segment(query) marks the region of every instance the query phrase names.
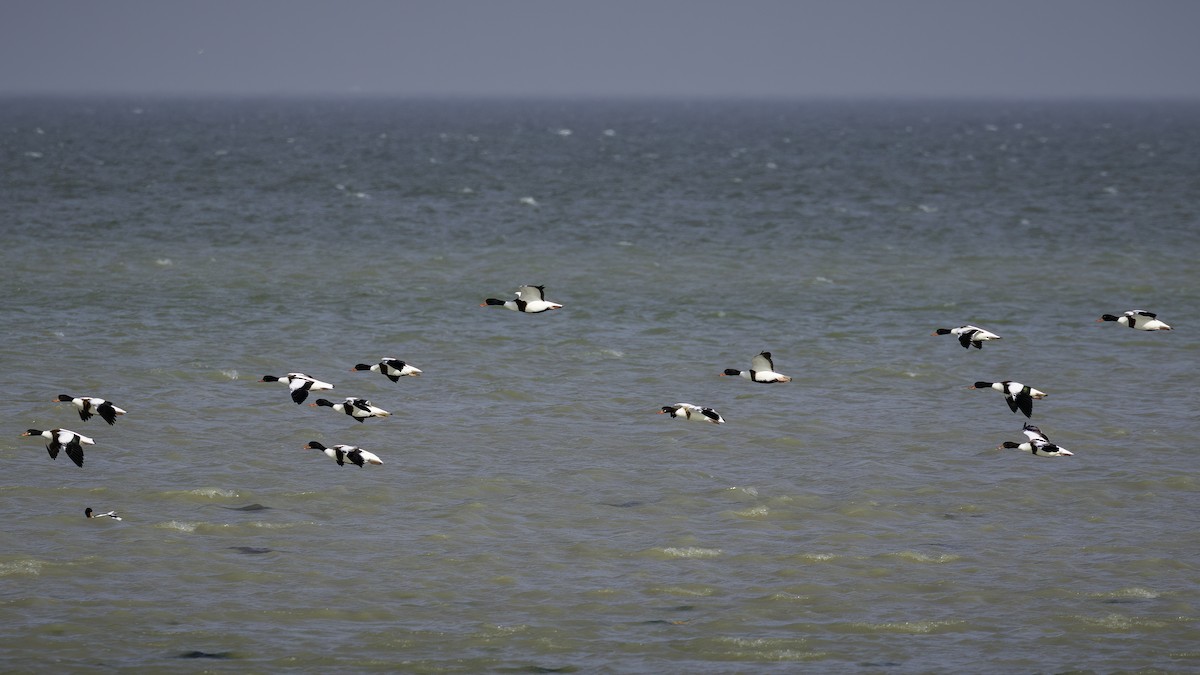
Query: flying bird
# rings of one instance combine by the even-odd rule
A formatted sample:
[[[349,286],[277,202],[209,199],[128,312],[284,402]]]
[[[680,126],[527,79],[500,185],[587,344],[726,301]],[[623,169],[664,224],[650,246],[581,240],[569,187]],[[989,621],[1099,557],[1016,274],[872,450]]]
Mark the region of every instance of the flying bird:
[[[984,341],[1002,339],[998,335],[972,325],[965,325],[953,329],[939,328],[932,335],[944,335],[951,334],[957,336],[958,340],[962,347],[968,349],[973,346],[978,349],[981,349]]]
[[[309,391],[332,390],[334,385],[317,380],[302,373],[289,373],[285,376],[281,377],[269,375],[264,375],[260,382],[281,382],[288,386],[291,392],[291,397],[295,403],[300,404],[306,400]]]
[[[70,402],[75,406],[81,419],[85,421],[89,420],[94,414],[99,416],[110,425],[114,425],[117,416],[126,414],[127,411],[114,405],[105,399],[93,397],[73,397],[67,394],[61,394],[52,402]]]
[[[1026,423],[1023,428],[1023,432],[1029,440],[1019,444],[1012,441],[1005,441],[996,449],[1017,449],[1038,456],[1073,456],[1073,453],[1058,445],[1051,442],[1041,431],[1038,427]]]
[[[30,428],[20,436],[41,436],[50,442],[45,446],[51,458],[56,459],[61,449],[65,451],[66,455],[79,467],[83,467],[84,457],[83,444],[92,445],[96,444],[93,439],[68,429],[37,430]]]
[[[506,301],[494,298],[487,298],[481,306],[501,306],[511,310],[527,313],[537,313],[562,308],[561,304],[545,300],[544,295],[544,285],[522,285],[515,293],[516,299]]]
[[[1134,329],[1147,331],[1172,330],[1171,326],[1157,319],[1157,314],[1142,310],[1128,310],[1118,317],[1110,314],[1104,314],[1097,322],[1111,321]]]
[[[409,376],[419,376],[423,371],[407,363],[402,360],[391,357],[385,357],[375,364],[356,364],[352,371],[371,371],[380,373],[384,375],[394,382],[398,381],[400,377]]]
[[[1033,400],[1044,398],[1048,394],[1018,382],[1012,381],[990,382],[977,381],[969,389],[993,389],[1004,394],[1006,402],[1014,413],[1020,410],[1027,418],[1031,416]]]
[[[325,455],[336,461],[339,466],[343,466],[347,461],[360,467],[365,464],[382,465],[382,460],[374,454],[356,446],[340,444],[328,447],[317,441],[310,441],[303,447],[307,449],[314,449],[323,451]]]
[[[729,368],[724,370],[720,375],[727,376],[740,376],[754,382],[767,383],[785,383],[791,381],[791,377],[783,375],[774,371],[773,361],[770,352],[764,351],[752,358],[750,370],[745,371]]]
[[[343,403],[334,403],[326,399],[318,399],[309,406],[331,407],[334,411],[345,413],[361,423],[367,418],[374,417],[382,417],[391,416],[390,412],[376,406],[366,399],[354,397],[347,397]]]
[[[681,418],[687,420],[709,422],[716,424],[724,424],[725,422],[720,414],[710,407],[702,407],[687,403],[679,403],[669,406],[664,406],[657,412],[660,414],[668,414],[673,418]]]

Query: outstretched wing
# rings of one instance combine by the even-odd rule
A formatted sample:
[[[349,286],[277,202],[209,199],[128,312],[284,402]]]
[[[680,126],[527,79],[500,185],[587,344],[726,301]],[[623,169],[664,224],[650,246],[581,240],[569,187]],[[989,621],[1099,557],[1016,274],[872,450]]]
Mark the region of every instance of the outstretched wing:
[[[1038,427],[1027,423],[1024,425],[1023,432],[1031,442],[1041,440],[1047,442],[1050,440],[1042,433]]]
[[[544,286],[540,285],[536,286],[532,285],[523,285],[517,289],[516,294],[520,299],[528,303],[529,302],[544,300]]]
[[[1033,400],[1032,397],[1023,393],[1016,395],[1015,400],[1009,405],[1014,406],[1014,413],[1018,407],[1022,413],[1027,417],[1031,417]]]
[[[774,371],[773,361],[770,352],[764,351],[753,357],[751,363],[751,369],[758,372]]]
[[[83,467],[84,453],[78,436],[64,446],[66,455],[79,467]]]

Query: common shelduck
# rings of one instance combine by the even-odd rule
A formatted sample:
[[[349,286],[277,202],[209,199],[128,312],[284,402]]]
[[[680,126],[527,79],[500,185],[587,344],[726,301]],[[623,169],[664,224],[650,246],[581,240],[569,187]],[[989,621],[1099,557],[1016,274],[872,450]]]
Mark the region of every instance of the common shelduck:
[[[419,376],[423,371],[407,363],[402,360],[391,357],[385,357],[376,364],[356,364],[352,371],[371,371],[378,372],[384,375],[394,382],[398,381],[400,377],[409,376]]]
[[[334,385],[317,380],[302,373],[289,373],[285,376],[281,377],[269,375],[264,375],[260,382],[281,382],[288,386],[291,391],[291,396],[295,403],[300,404],[306,400],[309,391],[330,390],[334,389]]]
[[[330,407],[337,411],[349,415],[361,423],[367,418],[374,417],[382,417],[391,416],[390,412],[375,406],[369,401],[363,398],[349,397],[342,403],[334,403],[326,399],[318,399],[309,406],[317,406]]]
[[[487,298],[481,306],[499,305],[514,311],[529,313],[537,313],[562,308],[561,304],[545,300],[544,295],[544,285],[522,285],[515,293],[517,299],[509,300],[502,300],[494,298]]]
[[[773,361],[770,352],[764,351],[752,358],[751,369],[747,371],[732,369],[725,369],[721,375],[726,376],[740,376],[754,382],[767,383],[785,383],[791,381],[791,377],[783,375],[774,371]]]
[[[1010,409],[1015,413],[1019,410],[1027,417],[1031,416],[1033,400],[1044,398],[1048,394],[1018,382],[1013,381],[987,382],[977,381],[969,389],[981,389],[990,388],[1003,393]]]
[[[85,516],[90,519],[95,518],[102,518],[107,517],[119,521],[123,519],[117,515],[115,511],[111,511],[103,513],[94,512],[92,508],[89,507],[85,509]]]
[[[996,449],[1017,449],[1039,456],[1073,456],[1073,453],[1051,442],[1041,431],[1038,427],[1026,423],[1023,428],[1023,432],[1029,440],[1020,444],[1010,441],[1005,441]]]
[[[83,444],[92,445],[96,444],[93,439],[73,431],[66,429],[39,430],[30,428],[20,436],[40,436],[51,441],[45,446],[51,458],[56,459],[60,450],[65,450],[66,455],[79,467],[83,467],[84,457]]]
[[[96,413],[110,425],[114,425],[117,416],[126,414],[126,411],[101,398],[91,397],[73,397],[67,394],[60,394],[53,402],[71,402],[77,409],[81,420],[87,421]]]
[[[962,347],[968,349],[973,346],[978,349],[981,349],[984,341],[1002,339],[998,335],[972,325],[965,325],[953,329],[939,328],[932,335],[944,335],[951,334],[957,336]]]
[[[374,454],[356,446],[339,444],[328,448],[318,441],[311,441],[304,446],[305,449],[315,449],[323,451],[325,455],[335,460],[339,466],[344,465],[346,460],[362,468],[366,464],[383,465],[382,460]]]
[[[720,414],[710,407],[702,407],[687,403],[679,403],[669,406],[663,406],[658,414],[668,414],[673,418],[679,418],[696,421],[705,421],[717,424],[724,424],[725,422]]]
[[[1121,325],[1140,330],[1150,331],[1159,330],[1172,330],[1171,326],[1156,318],[1156,314],[1142,310],[1128,310],[1118,317],[1110,314],[1104,314],[1097,322],[1110,321],[1115,322]]]

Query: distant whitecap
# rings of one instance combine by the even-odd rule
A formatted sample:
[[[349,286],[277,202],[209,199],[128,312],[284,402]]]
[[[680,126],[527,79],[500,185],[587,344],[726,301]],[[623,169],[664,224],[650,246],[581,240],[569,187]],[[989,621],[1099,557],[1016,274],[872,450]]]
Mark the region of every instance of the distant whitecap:
[[[537,200],[530,196],[520,198],[519,202],[531,206],[537,206],[538,204]]]

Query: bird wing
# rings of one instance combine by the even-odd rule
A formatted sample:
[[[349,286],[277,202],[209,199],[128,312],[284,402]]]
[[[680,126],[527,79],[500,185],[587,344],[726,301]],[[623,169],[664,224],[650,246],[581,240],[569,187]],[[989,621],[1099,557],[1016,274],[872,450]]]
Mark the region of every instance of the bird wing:
[[[751,369],[758,372],[774,371],[773,361],[770,352],[764,351],[753,357],[751,363]]]
[[[101,418],[110,425],[114,425],[117,414],[117,409],[109,402],[104,402],[97,407],[97,411]]]
[[[360,467],[363,467],[364,463],[361,450],[357,448],[347,453],[346,456],[352,463]]]
[[[531,302],[540,300],[544,300],[544,286],[522,285],[516,292],[517,297],[526,302]]]
[[[1010,399],[1010,407],[1013,407],[1014,412],[1019,408],[1022,413],[1027,417],[1031,417],[1033,398],[1027,394],[1021,393],[1016,395],[1015,399]]]
[[[1040,440],[1048,442],[1049,440],[1040,430],[1036,425],[1024,424],[1023,432],[1031,442],[1034,441]]]
[[[1126,317],[1127,316],[1133,317],[1138,316],[1144,316],[1150,318],[1156,318],[1156,314],[1154,313],[1143,310],[1130,310],[1125,312]]]
[[[84,452],[78,437],[64,445],[66,455],[79,467],[83,467],[84,457]]]

